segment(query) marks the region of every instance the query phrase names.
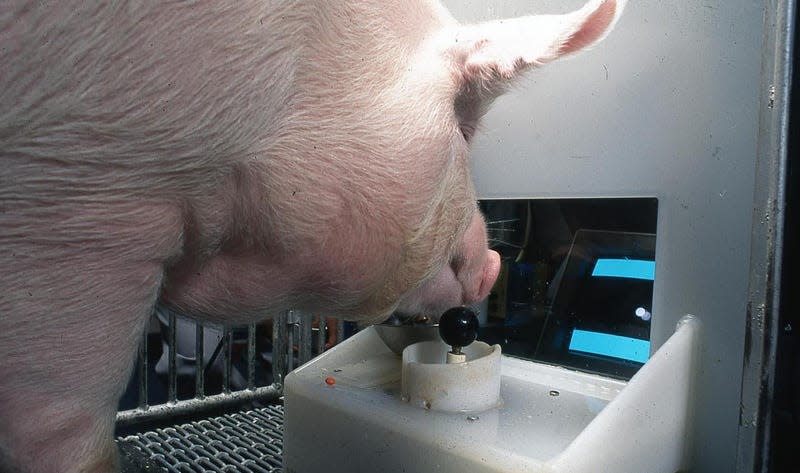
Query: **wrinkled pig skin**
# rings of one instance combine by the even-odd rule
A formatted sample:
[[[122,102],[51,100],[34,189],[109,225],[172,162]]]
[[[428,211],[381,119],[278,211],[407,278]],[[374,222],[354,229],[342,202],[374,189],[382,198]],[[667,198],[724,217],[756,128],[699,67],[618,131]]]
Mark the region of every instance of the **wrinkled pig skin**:
[[[220,323],[253,322],[290,307],[356,320],[378,321],[393,313],[436,312],[453,305],[474,303],[487,295],[499,271],[499,255],[489,250],[468,167],[468,146],[483,113],[520,73],[597,43],[610,30],[622,11],[622,1],[594,0],[577,12],[461,26],[435,1],[232,0],[180,2],[4,2],[0,10],[0,361],[0,471],[20,473],[115,472],[117,459],[112,437],[116,405],[131,371],[138,340],[157,301],[199,320]]]

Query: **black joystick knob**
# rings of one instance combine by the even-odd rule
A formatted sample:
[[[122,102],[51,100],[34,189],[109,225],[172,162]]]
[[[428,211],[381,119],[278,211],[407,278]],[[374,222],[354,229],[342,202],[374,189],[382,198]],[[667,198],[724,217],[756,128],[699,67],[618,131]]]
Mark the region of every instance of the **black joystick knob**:
[[[478,319],[474,311],[467,307],[454,307],[444,312],[439,321],[439,333],[444,342],[452,347],[454,353],[459,354],[461,348],[469,345],[476,339],[479,327]]]

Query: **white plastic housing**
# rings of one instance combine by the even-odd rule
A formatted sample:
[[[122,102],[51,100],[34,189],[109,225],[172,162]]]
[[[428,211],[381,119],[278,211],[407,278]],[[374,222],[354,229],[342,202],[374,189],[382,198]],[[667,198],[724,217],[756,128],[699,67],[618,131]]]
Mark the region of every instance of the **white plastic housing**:
[[[500,401],[500,382],[501,350],[499,345],[490,346],[483,342],[475,342],[462,349],[467,361],[456,363],[447,363],[449,347],[440,341],[430,341],[413,344],[405,348],[402,355],[401,390],[401,400],[408,402],[413,406],[444,412],[475,412],[497,407]]]
[[[401,359],[384,344],[373,329],[367,329],[288,375],[286,379],[285,398],[284,470],[290,473],[381,472],[506,473],[543,472],[625,472],[672,473],[686,468],[687,424],[691,394],[696,388],[692,382],[698,327],[696,319],[686,318],[675,332],[628,383],[553,366],[501,356],[501,405],[476,413],[453,413],[422,409],[401,400]],[[336,381],[331,385],[325,382],[329,377]]]

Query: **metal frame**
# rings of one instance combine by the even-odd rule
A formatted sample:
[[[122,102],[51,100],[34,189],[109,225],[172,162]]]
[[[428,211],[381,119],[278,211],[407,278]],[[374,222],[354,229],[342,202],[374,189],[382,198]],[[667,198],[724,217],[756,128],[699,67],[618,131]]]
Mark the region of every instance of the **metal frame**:
[[[792,0],[766,2],[764,51],[762,57],[762,90],[753,212],[746,336],[741,391],[740,424],[737,453],[737,472],[768,471],[770,464],[771,416],[775,382],[776,352],[779,330],[780,287],[783,257],[789,132],[790,100],[791,94],[796,11],[796,2]]]
[[[177,400],[177,383],[176,316],[171,312],[168,316],[168,368],[167,403],[153,405],[149,404],[147,388],[148,380],[148,349],[146,336],[141,341],[138,357],[138,382],[139,404],[137,408],[118,412],[116,419],[118,428],[154,421],[162,421],[184,415],[198,415],[208,411],[240,405],[250,402],[276,402],[282,394],[284,376],[295,367],[294,346],[298,348],[298,366],[310,360],[315,354],[324,351],[324,344],[327,334],[326,317],[320,317],[318,328],[312,328],[313,315],[290,310],[273,317],[273,356],[272,365],[274,382],[267,386],[256,386],[255,379],[255,324],[247,325],[247,388],[243,390],[231,390],[231,378],[233,330],[225,327],[221,345],[217,349],[223,358],[222,394],[206,395],[204,388],[204,369],[195,369],[195,398],[184,400]],[[199,323],[196,327],[195,350],[195,360],[204,360],[203,327]],[[344,330],[340,319],[336,342],[341,341]],[[319,332],[317,347],[313,346],[313,335],[315,331]]]

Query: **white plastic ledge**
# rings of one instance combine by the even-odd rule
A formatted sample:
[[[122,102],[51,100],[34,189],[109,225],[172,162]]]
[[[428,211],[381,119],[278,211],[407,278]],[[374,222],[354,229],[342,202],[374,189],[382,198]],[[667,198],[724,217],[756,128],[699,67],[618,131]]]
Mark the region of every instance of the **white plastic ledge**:
[[[686,468],[687,424],[691,416],[691,397],[699,336],[700,322],[695,316],[687,315],[678,322],[676,331],[657,351],[629,382],[626,386],[573,441],[562,453],[548,463],[549,471],[569,473],[590,472],[633,472],[672,473]]]

